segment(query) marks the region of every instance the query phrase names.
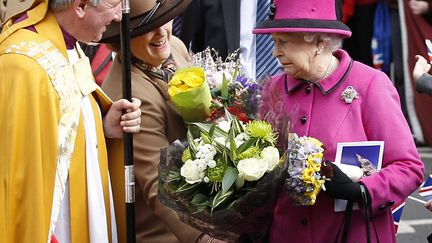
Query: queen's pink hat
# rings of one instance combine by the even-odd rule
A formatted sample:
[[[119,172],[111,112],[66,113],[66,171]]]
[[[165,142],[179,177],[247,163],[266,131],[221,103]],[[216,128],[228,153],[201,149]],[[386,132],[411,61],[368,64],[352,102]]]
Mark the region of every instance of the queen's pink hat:
[[[253,31],[254,34],[269,34],[277,32],[304,32],[327,33],[331,33],[338,34],[345,38],[350,37],[351,33],[350,28],[340,21],[342,17],[340,0],[273,0],[269,10],[269,17],[261,23],[259,23]]]

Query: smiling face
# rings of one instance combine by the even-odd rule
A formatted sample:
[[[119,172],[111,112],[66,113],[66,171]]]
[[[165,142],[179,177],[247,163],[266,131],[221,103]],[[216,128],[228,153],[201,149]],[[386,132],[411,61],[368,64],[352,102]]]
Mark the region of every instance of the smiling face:
[[[311,75],[313,75],[314,70],[313,70],[316,57],[317,43],[315,42],[306,42],[304,39],[304,35],[300,33],[273,33],[272,36],[275,45],[273,55],[278,58],[281,64],[284,68],[285,73],[291,77],[298,78],[309,79]]]
[[[152,31],[137,37],[133,38],[131,41],[131,51],[133,55],[141,60],[145,63],[157,67],[163,63],[169,56],[171,52],[170,47],[170,42],[172,31],[172,21],[171,21],[157,28]]]
[[[83,30],[78,33],[80,33],[77,39],[84,42],[97,42],[102,38],[102,34],[106,31],[106,27],[113,21],[117,22],[121,21],[122,13],[121,6],[122,0],[102,0],[97,6],[93,6],[89,1],[85,1],[81,1],[84,12],[82,18]]]

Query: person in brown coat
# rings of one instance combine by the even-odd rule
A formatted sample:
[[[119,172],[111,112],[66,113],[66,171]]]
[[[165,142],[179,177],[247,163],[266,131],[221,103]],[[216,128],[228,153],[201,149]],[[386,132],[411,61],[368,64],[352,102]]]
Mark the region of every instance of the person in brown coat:
[[[158,167],[160,156],[160,149],[166,147],[175,140],[185,138],[186,130],[180,114],[175,109],[167,92],[168,88],[167,82],[171,75],[176,69],[190,66],[188,53],[184,43],[172,34],[172,19],[183,11],[191,0],[166,0],[161,2],[154,0],[141,1],[131,0],[131,64],[132,95],[142,100],[142,119],[140,132],[134,136],[134,157],[136,185],[135,194],[136,241],[140,243],[149,242],[153,243],[196,242],[218,242],[207,235],[181,221],[175,211],[162,205],[158,198]],[[114,100],[120,99],[122,95],[122,76],[120,55],[117,55],[110,71],[102,86],[103,90]],[[111,43],[112,49],[118,53],[120,48],[118,23],[109,26],[101,41]],[[142,21],[145,17],[149,21]]]

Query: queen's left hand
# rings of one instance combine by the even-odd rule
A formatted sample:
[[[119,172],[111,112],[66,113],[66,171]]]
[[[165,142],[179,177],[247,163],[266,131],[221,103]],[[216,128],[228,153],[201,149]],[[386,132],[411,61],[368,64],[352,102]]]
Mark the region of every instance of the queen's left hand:
[[[331,163],[333,170],[333,178],[330,180],[325,182],[326,193],[331,197],[335,199],[342,199],[352,201],[356,201],[361,200],[361,193],[360,184],[351,180],[335,163]]]
[[[121,99],[113,103],[109,110],[103,119],[103,125],[104,129],[105,137],[110,138],[121,138],[123,133],[123,132],[132,133],[138,133],[140,129],[141,119],[141,109],[140,111],[141,101],[136,98],[132,98],[132,103],[125,99]],[[124,109],[127,111],[123,114]]]

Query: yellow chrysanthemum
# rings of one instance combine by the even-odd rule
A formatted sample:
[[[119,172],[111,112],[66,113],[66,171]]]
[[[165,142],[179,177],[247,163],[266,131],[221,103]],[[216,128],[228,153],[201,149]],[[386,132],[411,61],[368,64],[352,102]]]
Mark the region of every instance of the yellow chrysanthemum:
[[[262,139],[272,144],[274,144],[276,140],[276,137],[274,133],[273,134],[272,126],[268,123],[264,121],[260,121],[256,120],[255,121],[249,122],[246,127],[247,133],[252,137]]]
[[[202,86],[202,85],[205,81],[205,77],[204,70],[201,68],[190,67],[192,68],[187,68],[177,71],[171,79],[169,83],[168,84],[169,87],[168,92],[170,96],[173,96],[179,93],[186,92],[195,88]]]

